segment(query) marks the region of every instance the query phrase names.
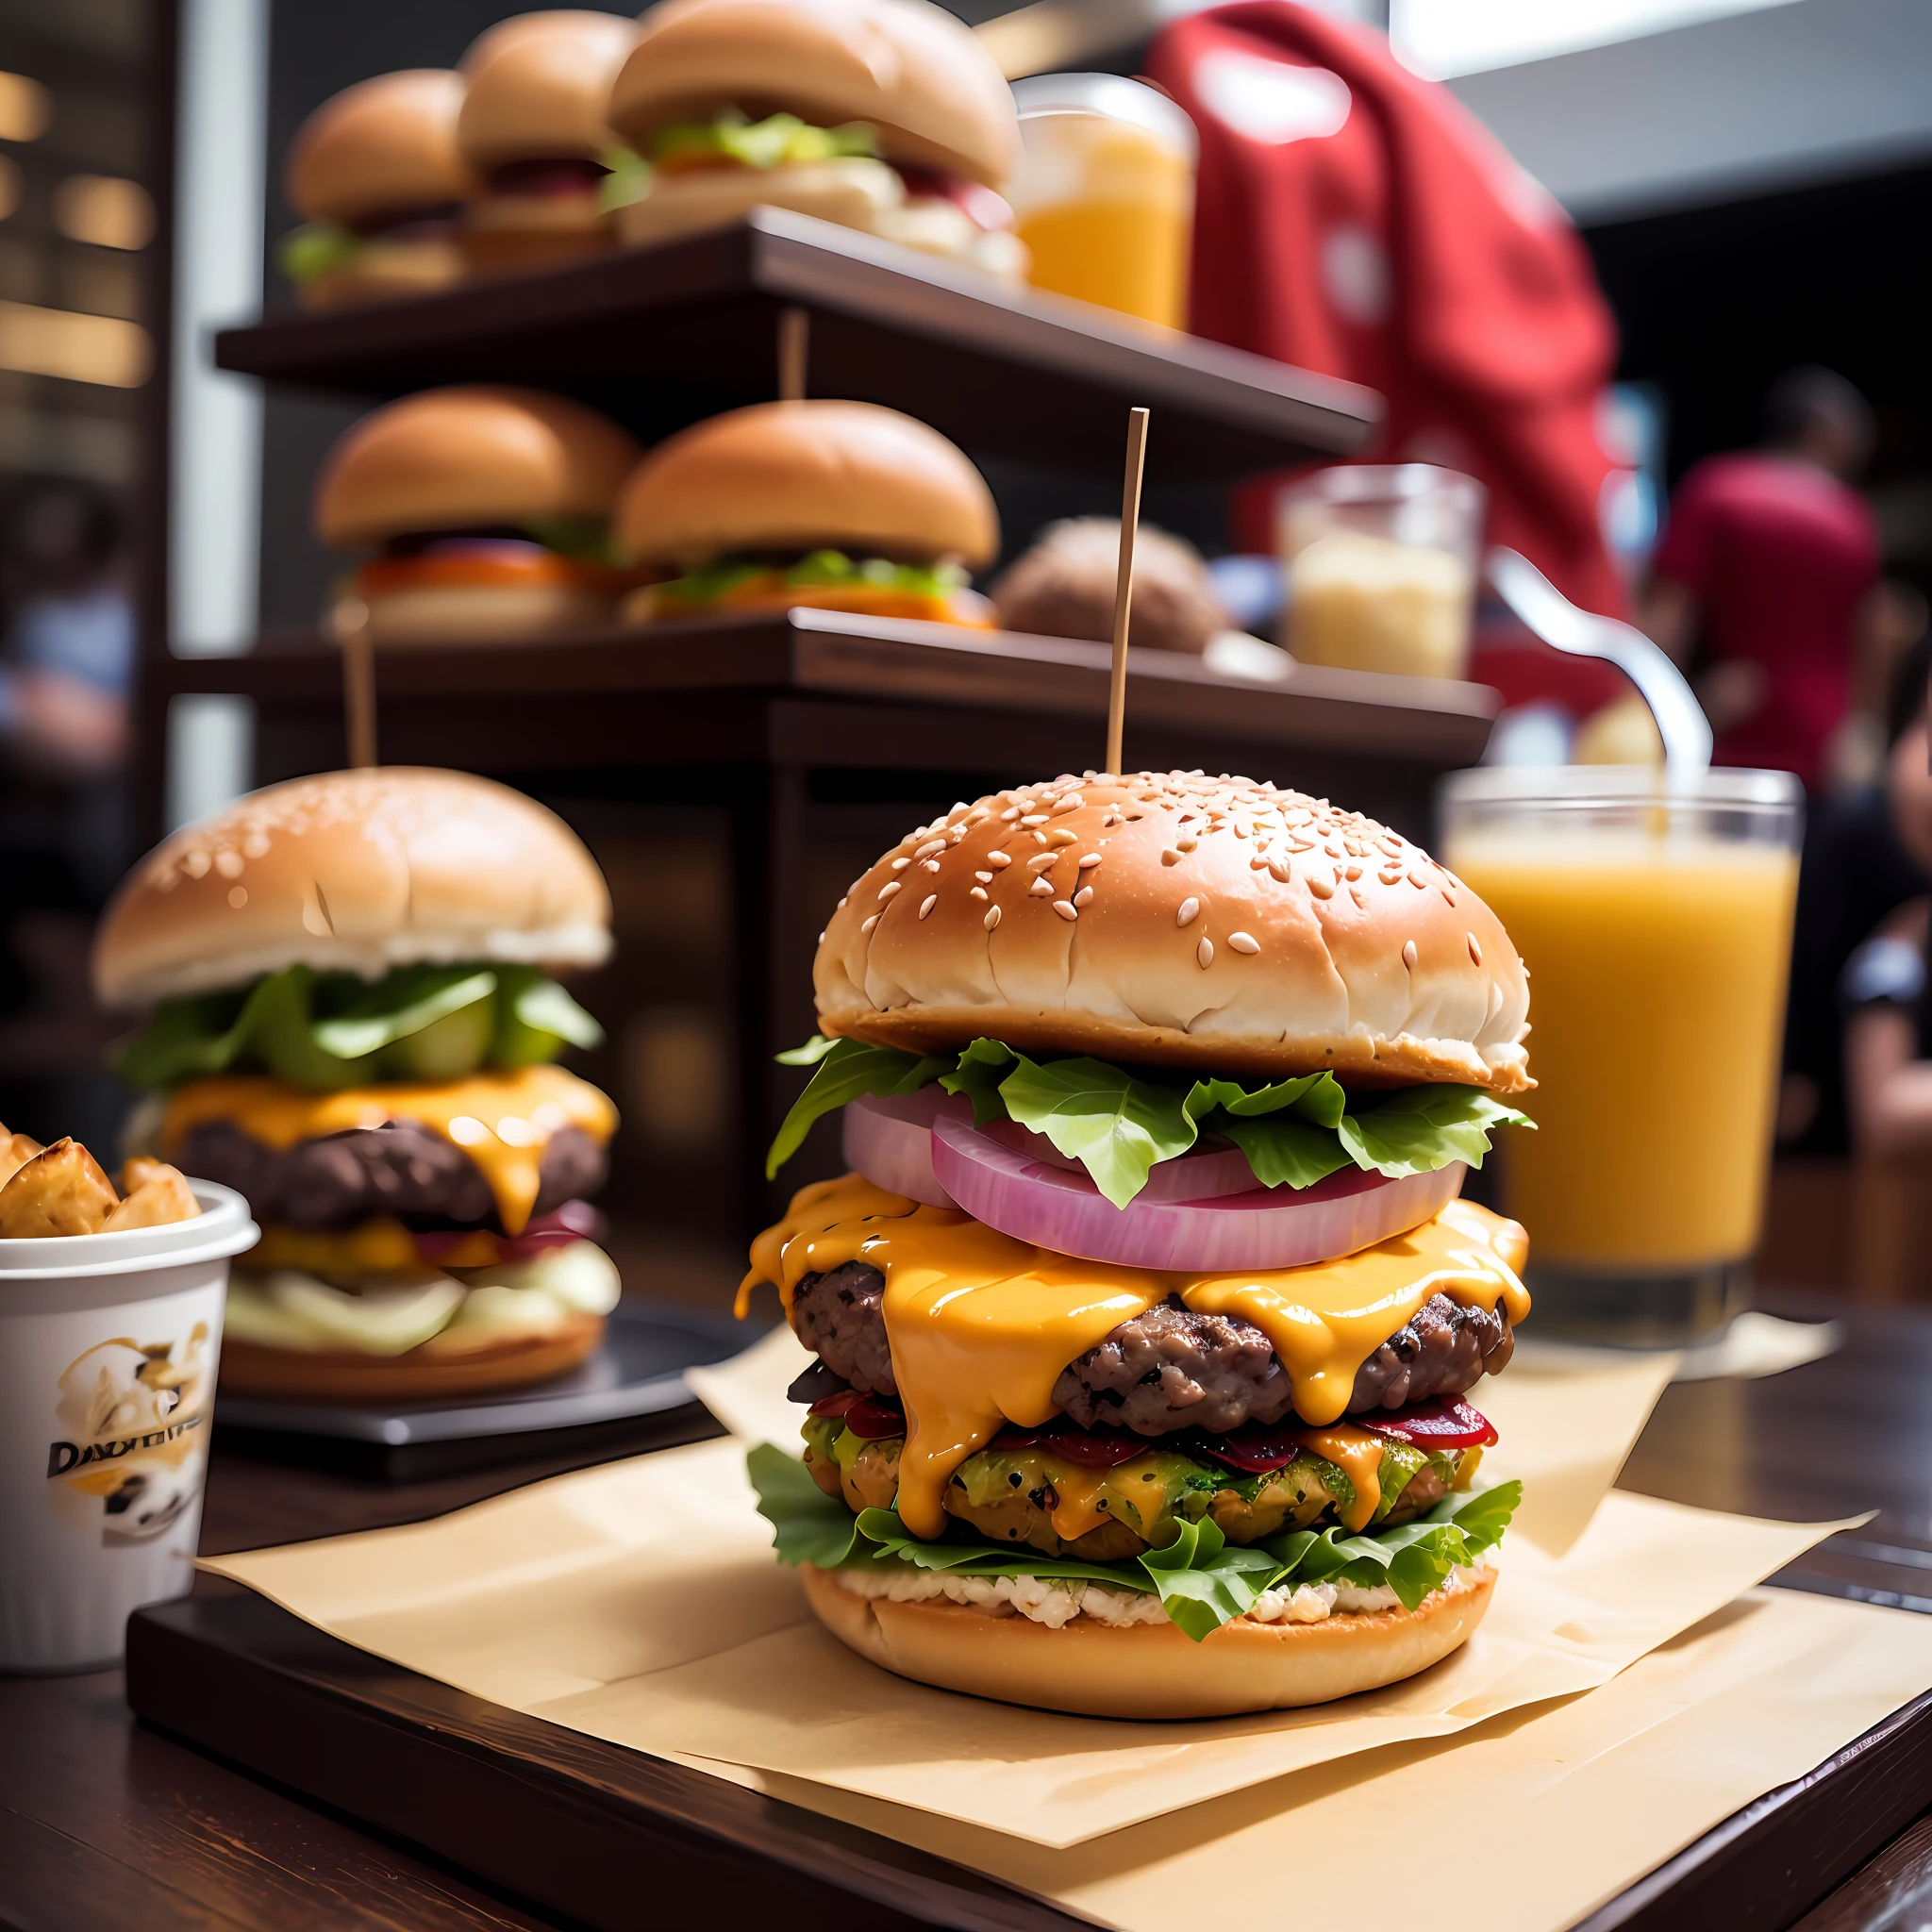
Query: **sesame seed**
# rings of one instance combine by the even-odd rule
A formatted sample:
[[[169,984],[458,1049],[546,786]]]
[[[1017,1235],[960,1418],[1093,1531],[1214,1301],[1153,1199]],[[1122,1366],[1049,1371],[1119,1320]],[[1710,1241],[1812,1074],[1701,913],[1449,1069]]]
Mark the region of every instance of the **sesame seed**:
[[[937,902],[937,893],[927,895],[922,903],[917,917],[923,921],[929,915]]]
[[[987,903],[989,896],[983,887],[975,886],[970,890],[969,898],[980,903]]]
[[[1016,806],[1008,808],[999,814],[1000,821],[1009,824],[1020,816],[1020,808]]]
[[[925,860],[945,848],[946,841],[942,837],[929,840],[916,850],[911,856],[916,859]]]
[[[1405,942],[1402,951],[1402,958],[1406,968],[1412,973],[1417,965],[1418,954],[1415,942],[1411,940]]]
[[[1173,847],[1164,848],[1161,854],[1161,861],[1164,866],[1171,866],[1179,862],[1182,855],[1180,851]]]
[[[1482,954],[1478,941],[1473,932],[1468,932],[1466,936],[1468,950],[1473,963],[1480,968],[1482,962]]]
[[[1076,791],[1064,796],[1054,808],[1054,815],[1058,815],[1082,807],[1085,803],[1083,796]]]
[[[1001,850],[993,850],[987,855],[989,864],[997,869],[1003,869],[1012,862],[1010,855]]]
[[[1332,882],[1311,875],[1307,880],[1308,890],[1318,898],[1325,900],[1332,898],[1335,889]]]
[[[1080,857],[1077,862],[1077,869],[1085,871],[1097,866],[1102,862],[1103,855],[1098,852],[1091,852]]]
[[[1049,841],[1046,834],[1036,829],[1031,834],[1038,846],[1044,847],[1048,845]]]
[[[1035,813],[1023,816],[1020,822],[1024,826],[1035,827],[1045,823],[1049,815],[1044,813]]]
[[[878,901],[884,901],[901,890],[901,881],[894,880],[887,883],[880,891],[877,895]]]
[[[1357,864],[1353,864],[1346,868],[1344,875],[1348,881],[1353,882],[1358,880],[1362,875],[1363,868]]]
[[[1291,880],[1291,872],[1287,859],[1271,859],[1268,863],[1267,868],[1272,877],[1278,883],[1286,884]]]
[[[1211,940],[1203,937],[1196,949],[1197,965],[1204,970],[1211,966],[1214,956],[1214,949]]]
[[[1026,863],[1026,869],[1036,873],[1051,867],[1057,862],[1058,855],[1056,851],[1050,850],[1034,855]]]
[[[1191,896],[1182,901],[1176,911],[1176,925],[1183,928],[1191,923],[1201,910],[1201,903],[1198,897]]]
[[[974,872],[974,876],[976,881],[983,885],[991,882],[994,875],[991,871],[980,870]]]
[[[1050,880],[1043,875],[1035,878],[1028,889],[1029,895],[1052,897],[1055,890]]]
[[[243,886],[236,885],[227,892],[227,902],[233,909],[242,909],[248,902],[248,891]]]
[[[1176,841],[1176,845],[1179,852],[1183,854],[1191,853],[1195,850],[1198,844],[1198,839],[1192,836],[1187,836]]]
[[[1425,889],[1427,881],[1419,874],[1412,871],[1407,876],[1407,882],[1414,888],[1421,890]]]
[[[1260,948],[1258,941],[1251,935],[1243,931],[1237,931],[1229,934],[1227,942],[1235,951],[1246,955],[1257,955]]]
[[[1057,828],[1045,835],[1049,843],[1057,848],[1061,848],[1077,842],[1074,834],[1062,828]]]
[[[990,932],[995,929],[1001,922],[1002,911],[1000,906],[994,905],[987,912],[982,923],[985,929]]]
[[[1069,921],[1076,921],[1079,916],[1077,909],[1068,901],[1055,901],[1053,908],[1056,913]]]
[[[862,935],[869,935],[879,922],[879,915],[875,913],[868,917],[862,924],[860,930]]]
[[[1077,908],[1085,908],[1094,897],[1094,889],[1091,886],[1086,886],[1073,895],[1073,904]]]
[[[1454,892],[1446,887],[1440,889],[1443,899],[1452,908],[1456,906],[1457,902]]]
[[[1399,881],[1402,875],[1399,870],[1392,871],[1383,870],[1377,874],[1379,882],[1385,886],[1390,886]]]
[[[848,902],[849,894],[845,895],[841,895],[838,902],[836,909],[842,910]]]

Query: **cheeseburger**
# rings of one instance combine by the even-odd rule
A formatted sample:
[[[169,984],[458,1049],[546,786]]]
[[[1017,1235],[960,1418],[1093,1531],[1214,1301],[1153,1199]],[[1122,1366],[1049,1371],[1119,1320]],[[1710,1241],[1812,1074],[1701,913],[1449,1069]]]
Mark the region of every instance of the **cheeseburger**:
[[[308,308],[320,309],[440,290],[460,279],[465,268],[457,234],[462,201],[475,186],[457,148],[457,125],[465,92],[460,75],[448,70],[406,70],[361,82],[330,98],[305,122],[290,150],[285,179],[286,199],[305,222],[280,243],[280,262]]]
[[[788,1058],[815,1070],[772,1151],[775,1167],[821,1114],[842,1104],[847,1175],[799,1191],[784,1220],[758,1237],[740,1299],[775,1283],[793,1331],[817,1358],[791,1391],[807,1406],[804,1467],[767,1444],[751,1460],[781,1560],[799,1564],[816,1614],[851,1648],[907,1677],[1022,1704],[1128,1718],[1202,1716],[1321,1702],[1410,1676],[1461,1645],[1486,1613],[1495,1578],[1488,1562],[1521,1491],[1477,1478],[1493,1429],[1464,1397],[1507,1364],[1524,1314],[1524,1230],[1457,1195],[1528,1079],[1524,968],[1491,909],[1423,851],[1358,813],[1238,777],[1087,774],[995,793],[910,832],[840,900],[816,956],[819,1038]]]
[[[366,607],[376,641],[414,643],[540,638],[607,625],[634,578],[611,567],[608,524],[621,484],[638,458],[638,444],[615,424],[575,402],[531,391],[477,386],[427,391],[379,408],[355,425],[333,447],[318,478],[313,512],[317,536],[334,550],[374,552],[354,575],[353,591]]]
[[[460,65],[468,88],[457,130],[462,158],[482,183],[468,205],[464,247],[477,273],[495,274],[542,267],[605,251],[613,240],[606,201],[612,141],[604,117],[611,82],[637,39],[634,22],[609,13],[558,9],[523,15],[498,24],[472,44]]]
[[[225,1183],[246,1195],[263,1233],[232,1274],[221,1375],[228,1390],[321,1401],[412,1400],[522,1386],[570,1369],[595,1350],[620,1285],[586,1200],[602,1182],[615,1113],[603,1093],[554,1063],[563,1046],[595,1044],[599,1029],[548,972],[599,964],[609,952],[609,900],[598,867],[562,822],[523,795],[468,774],[405,768],[336,773],[273,786],[170,838],[134,870],[108,908],[95,945],[93,981],[106,1005],[152,1008],[146,1025],[117,1049],[117,1072],[154,1092],[153,1149],[189,1174]]]
[[[637,624],[723,611],[802,607],[991,627],[990,606],[967,588],[967,567],[988,563],[999,546],[998,518],[987,485],[970,460],[943,437],[908,416],[876,406],[840,400],[759,405],[713,417],[666,441],[641,464],[625,486],[616,515],[616,548],[628,561],[666,579],[633,592],[624,615]]]
[[[668,0],[646,14],[636,46],[617,76],[607,109],[610,125],[648,164],[617,218],[621,240],[638,245],[728,224],[761,203],[811,215],[1017,280],[1024,276],[1025,250],[1011,232],[1012,211],[998,192],[1017,163],[1021,140],[1011,94],[996,64],[971,30],[927,0]]]

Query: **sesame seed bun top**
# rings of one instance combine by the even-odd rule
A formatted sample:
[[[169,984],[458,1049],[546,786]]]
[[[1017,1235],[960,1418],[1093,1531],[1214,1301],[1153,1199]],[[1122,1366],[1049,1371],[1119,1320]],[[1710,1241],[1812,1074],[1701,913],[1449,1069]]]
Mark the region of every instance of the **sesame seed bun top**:
[[[1017,115],[1007,81],[982,42],[954,16],[924,0],[667,0],[645,14],[636,48],[618,75],[607,109],[613,128],[641,152],[655,134],[674,124],[704,121],[733,107],[757,119],[782,109],[818,126],[860,122],[873,125],[886,158],[942,170],[998,189],[1013,172],[1021,148]]]
[[[602,874],[575,834],[550,810],[506,786],[462,772],[403,767],[339,772],[288,781],[245,796],[209,819],[175,832],[138,864],[119,887],[97,931],[92,969],[98,996],[110,1008],[237,986],[295,964],[375,977],[396,965],[478,960],[562,965],[599,964],[609,953],[610,903]]]
[[[1527,975],[1499,920],[1474,893],[1420,849],[1372,820],[1271,784],[1195,773],[1087,774],[989,795],[909,834],[855,883],[827,924],[814,970],[822,1030],[916,1051],[954,1050],[983,1034],[1027,1052],[1081,1055],[1272,1078],[1327,1069],[1356,1085],[1458,1081],[1505,1094],[1527,1091]]]
[[[461,200],[475,186],[457,149],[456,131],[465,92],[461,75],[451,70],[416,69],[384,74],[338,92],[308,117],[291,145],[285,175],[287,199],[305,221],[327,221],[354,225]]]

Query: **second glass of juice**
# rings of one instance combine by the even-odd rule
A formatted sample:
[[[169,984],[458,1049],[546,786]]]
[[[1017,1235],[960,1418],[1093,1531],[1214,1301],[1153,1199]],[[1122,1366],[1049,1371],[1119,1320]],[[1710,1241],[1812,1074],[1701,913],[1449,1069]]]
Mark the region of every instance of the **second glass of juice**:
[[[1497,912],[1530,971],[1530,1068],[1539,1085],[1521,1104],[1538,1130],[1509,1136],[1502,1168],[1507,1211],[1529,1228],[1539,1333],[1630,1345],[1674,1345],[1719,1333],[1748,1293],[1748,1262],[1758,1239],[1774,1123],[1802,818],[1802,789],[1789,774],[1723,769],[1674,782],[1652,768],[1494,769],[1455,774],[1444,784],[1442,845],[1448,865]]]
[[[1023,142],[1022,162],[1005,192],[1015,210],[1017,233],[1031,253],[1030,284],[1176,329],[1186,328],[1197,138],[1191,119],[1169,98],[1151,87],[1116,75],[1069,74],[1033,76],[1014,83]]]

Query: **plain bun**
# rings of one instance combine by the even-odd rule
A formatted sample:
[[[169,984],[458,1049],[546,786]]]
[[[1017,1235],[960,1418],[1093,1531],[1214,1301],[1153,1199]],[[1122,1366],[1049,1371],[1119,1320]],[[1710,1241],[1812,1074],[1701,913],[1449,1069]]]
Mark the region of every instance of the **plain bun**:
[[[524,159],[601,159],[610,142],[605,112],[612,81],[635,43],[638,30],[634,21],[610,13],[560,9],[516,16],[488,30],[465,52],[460,68],[469,85],[457,134],[463,158],[479,173]]]
[[[211,818],[175,832],[141,861],[121,884],[98,928],[92,965],[96,993],[111,1008],[237,985],[294,964],[376,977],[398,964],[479,960],[591,966],[609,954],[610,902],[602,874],[577,836],[551,811],[510,788],[461,772],[399,767],[338,772],[283,782],[243,797]]]
[[[1027,1053],[1074,1054],[1259,1078],[1329,1070],[1359,1086],[1458,1081],[1507,1095],[1531,1088],[1523,1041],[1527,1031],[1527,975],[1499,920],[1473,891],[1417,847],[1374,822],[1313,798],[1240,778],[1143,773],[1124,778],[1091,774],[993,793],[910,834],[857,881],[827,924],[813,973],[822,1030],[922,1053],[954,1050],[983,1035]]]
[[[854,554],[914,559],[955,558],[974,566],[991,559],[999,545],[998,520],[990,491],[972,462],[945,438],[907,415],[868,403],[811,401],[754,406],[711,418],[674,436],[651,454],[625,484],[615,525],[620,547],[635,561],[690,566],[728,551],[794,551],[826,544]]]
[[[457,126],[465,93],[462,76],[452,70],[415,69],[394,72],[354,85],[327,100],[305,121],[291,147],[285,174],[286,199],[305,221],[327,221],[353,226],[375,218],[458,201],[475,188],[457,145]]]
[[[332,448],[317,481],[314,516],[317,534],[331,548],[354,548],[407,533],[484,527],[566,517],[607,518],[640,452],[634,439],[608,419],[575,402],[539,391],[504,387],[460,386],[425,391],[383,407],[358,422]]]
[[[611,126],[641,152],[658,132],[675,124],[708,121],[723,108],[738,108],[756,120],[783,109],[824,127],[860,121],[874,126],[887,158],[950,172],[998,189],[1014,171],[1020,143],[1017,116],[1008,84],[983,43],[954,16],[922,0],[669,0],[648,12],[635,49],[616,79],[608,108]]]
[[[224,1339],[220,1367],[220,1392],[301,1403],[410,1402],[509,1390],[550,1380],[583,1363],[602,1344],[606,1318],[575,1312],[548,1333],[506,1335],[457,1353],[420,1346],[394,1357],[277,1348],[232,1337]]]
[[[1187,1720],[1321,1704],[1413,1677],[1466,1642],[1489,1608],[1496,1573],[1487,1568],[1459,1572],[1416,1608],[1337,1615],[1314,1624],[1230,1622],[1197,1643],[1171,1623],[1108,1626],[1080,1615],[1057,1630],[1017,1614],[998,1615],[945,1601],[894,1602],[847,1590],[827,1574],[806,1565],[801,1571],[810,1606],[826,1627],[852,1650],[901,1676],[962,1693],[1031,1707],[1126,1720]]]

